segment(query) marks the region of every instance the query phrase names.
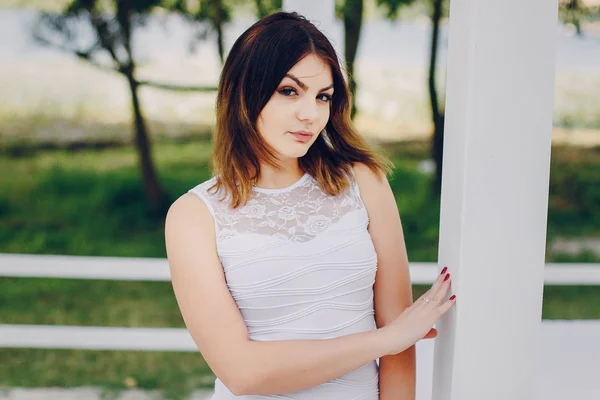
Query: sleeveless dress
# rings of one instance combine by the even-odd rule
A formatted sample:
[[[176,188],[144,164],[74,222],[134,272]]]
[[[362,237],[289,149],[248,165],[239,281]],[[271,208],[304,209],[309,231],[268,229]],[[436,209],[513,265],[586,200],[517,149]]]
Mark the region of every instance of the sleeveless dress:
[[[230,207],[229,198],[208,190],[215,182],[215,177],[189,190],[204,201],[213,216],[215,224],[217,252],[223,268],[229,290],[241,312],[252,341],[327,339],[376,329],[374,316],[373,287],[377,265],[377,255],[367,228],[369,220],[355,180],[351,177],[351,188],[336,196],[331,196],[323,192],[313,176],[305,174],[299,181],[283,189],[267,189],[255,187],[249,201],[235,210]],[[213,400],[241,399],[246,400],[272,399],[315,400],[378,400],[378,365],[373,361],[336,379],[309,389],[283,395],[261,396],[235,396],[217,377]]]

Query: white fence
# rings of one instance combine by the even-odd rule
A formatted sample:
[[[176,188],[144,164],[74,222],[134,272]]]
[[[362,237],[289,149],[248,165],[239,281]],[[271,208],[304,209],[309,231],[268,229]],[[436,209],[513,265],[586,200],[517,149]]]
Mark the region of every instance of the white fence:
[[[98,257],[46,255],[0,254],[0,276],[11,277],[30,277],[53,278],[126,280],[143,281],[170,281],[170,274],[167,259],[145,258]],[[600,285],[600,264],[582,263],[548,263],[545,267],[545,274],[544,279],[546,285]],[[437,264],[415,262],[410,265],[411,281],[415,284],[431,284],[437,276],[438,270]]]
[[[196,346],[185,328],[144,328],[20,325],[0,324],[0,347],[123,350],[170,351],[197,351]],[[170,281],[170,276],[167,259],[95,257],[40,255],[0,254],[0,276],[10,277],[128,280],[143,281]],[[564,264],[545,264],[545,285],[600,285],[600,264]],[[411,263],[410,270],[413,284],[431,284],[438,275],[438,266],[434,263]]]

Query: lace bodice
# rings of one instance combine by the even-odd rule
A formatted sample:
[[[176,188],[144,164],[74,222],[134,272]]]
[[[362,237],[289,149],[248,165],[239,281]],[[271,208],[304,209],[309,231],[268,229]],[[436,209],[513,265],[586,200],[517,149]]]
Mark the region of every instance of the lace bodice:
[[[305,242],[315,238],[319,234],[324,232],[344,215],[350,211],[356,210],[362,206],[354,181],[352,189],[336,197],[330,196],[323,192],[316,181],[309,174],[305,174],[301,179],[294,184],[284,189],[266,189],[255,187],[253,197],[244,205],[234,210],[229,207],[229,199],[228,195],[223,201],[211,201],[213,215],[215,219],[217,231],[217,238],[219,242],[240,234],[252,233],[280,238],[298,242]],[[214,177],[198,190],[204,189],[204,196],[211,197],[216,195],[206,191],[214,182]]]
[[[207,190],[215,184],[215,177],[189,190],[203,199],[213,216],[217,242],[217,252],[223,268],[228,288],[244,319],[251,340],[260,341],[313,339],[326,339],[375,329],[373,298],[373,287],[377,266],[377,256],[367,228],[369,220],[356,183],[352,177],[350,188],[335,196],[326,195],[312,176],[306,174],[298,181],[285,189],[267,189],[255,187],[249,202],[235,209],[231,209],[229,197]],[[304,391],[280,396],[234,396],[217,378],[213,400],[239,399],[250,400],[273,398],[286,399],[376,400],[378,396],[378,374],[376,362],[371,363],[327,383]]]

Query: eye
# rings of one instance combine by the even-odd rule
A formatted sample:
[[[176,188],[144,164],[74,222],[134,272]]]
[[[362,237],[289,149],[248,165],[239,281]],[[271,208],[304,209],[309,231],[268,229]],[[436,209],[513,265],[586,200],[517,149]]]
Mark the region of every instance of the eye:
[[[332,96],[328,94],[321,94],[317,97],[321,100],[327,102],[331,102],[332,100]]]
[[[296,93],[296,90],[290,87],[285,87],[281,89],[280,88],[279,93],[287,97],[291,96],[292,94]]]

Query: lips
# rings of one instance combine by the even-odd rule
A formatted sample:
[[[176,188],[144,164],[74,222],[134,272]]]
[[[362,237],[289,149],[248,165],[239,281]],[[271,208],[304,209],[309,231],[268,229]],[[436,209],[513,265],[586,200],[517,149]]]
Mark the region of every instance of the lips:
[[[304,143],[309,142],[313,135],[311,132],[305,131],[297,131],[295,132],[290,132],[292,136],[294,136],[297,141]]]

